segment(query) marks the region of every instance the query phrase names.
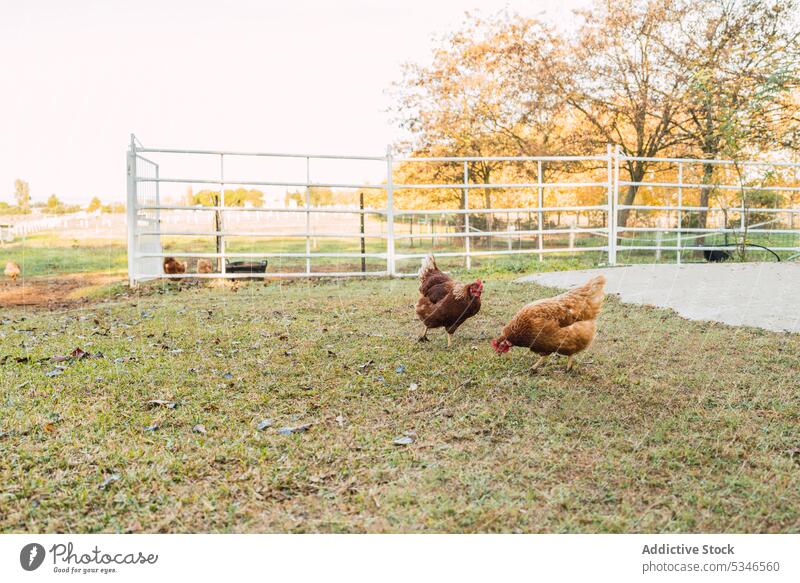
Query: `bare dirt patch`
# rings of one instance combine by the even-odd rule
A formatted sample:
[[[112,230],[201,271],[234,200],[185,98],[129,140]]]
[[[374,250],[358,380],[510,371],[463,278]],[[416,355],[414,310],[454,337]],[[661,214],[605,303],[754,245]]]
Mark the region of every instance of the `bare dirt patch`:
[[[55,277],[32,277],[24,278],[14,282],[8,279],[0,280],[0,307],[21,307],[52,308],[70,306],[91,301],[83,294],[90,289],[108,285],[125,279],[118,275],[94,274],[78,274],[62,275]]]

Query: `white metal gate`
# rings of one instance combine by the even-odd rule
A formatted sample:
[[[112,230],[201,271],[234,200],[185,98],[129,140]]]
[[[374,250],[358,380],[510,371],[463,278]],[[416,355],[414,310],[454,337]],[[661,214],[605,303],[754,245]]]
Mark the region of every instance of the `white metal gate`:
[[[791,242],[774,249],[798,253],[800,229],[795,227],[798,164],[790,163],[742,162],[736,165],[746,173],[754,168],[779,168],[794,173],[794,182],[769,186],[745,184],[740,176],[738,184],[686,182],[685,170],[700,165],[731,166],[733,161],[666,158],[632,158],[609,146],[605,154],[594,156],[495,157],[394,157],[388,149],[386,156],[350,156],[169,149],[145,147],[132,135],[128,155],[128,225],[129,277],[132,284],[143,280],[166,277],[230,278],[235,277],[392,276],[413,275],[416,261],[427,253],[403,247],[410,240],[446,238],[464,242],[455,248],[436,252],[438,257],[462,257],[468,270],[475,258],[511,255],[544,255],[552,253],[595,253],[614,266],[620,252],[673,253],[678,263],[688,251],[728,249],[727,245],[706,244],[704,239],[712,234],[731,234],[734,238],[767,232],[791,234]],[[758,207],[758,214],[773,213],[775,220],[749,224],[746,193],[737,206],[686,205],[684,193],[713,189],[720,192],[760,192],[765,191],[791,193],[789,204],[775,208]],[[305,162],[305,179],[290,181],[229,175],[226,167],[233,159],[263,159]],[[226,205],[226,187],[291,187],[304,193],[302,204],[254,206]],[[300,220],[290,237],[304,239],[304,247],[291,251],[232,250],[227,243],[233,238],[278,236],[273,224],[289,214]],[[311,163],[320,161],[367,162],[384,166],[381,180],[311,181]],[[312,230],[312,221],[321,216],[323,225],[345,215],[358,217],[360,228],[344,234],[361,242],[358,251],[315,249],[317,240],[337,240],[343,234]],[[210,157],[217,160],[216,177],[163,175],[154,156]],[[324,188],[375,192],[383,196],[379,206],[361,206],[312,205],[311,190]],[[444,165],[459,169],[457,181],[395,183],[396,168],[427,164]],[[401,192],[459,192],[462,199],[459,208],[401,208],[394,194]],[[163,184],[219,187],[218,197],[209,204],[178,204],[161,200]],[[528,164],[528,179],[511,182],[479,182],[469,169],[474,164]],[[471,193],[475,191],[530,193],[530,203],[520,207],[476,207]],[[175,231],[166,229],[163,213],[213,214],[216,218],[211,230],[191,228]],[[162,264],[167,256],[179,259],[205,259],[217,262],[213,273],[164,274]],[[269,268],[249,273],[232,272],[232,262],[251,259],[300,261],[300,268],[288,272]],[[590,166],[594,180],[546,180],[543,167],[556,164]],[[165,250],[164,238],[215,237],[216,247],[213,251]],[[653,173],[636,182],[620,177],[621,165],[635,161],[671,167],[660,178]],[[690,226],[685,217],[698,212],[739,217],[736,227],[727,222],[717,227]],[[547,193],[554,190],[576,196],[591,190],[594,204],[547,204]],[[647,204],[620,204],[620,193],[631,187],[662,197]],[[567,226],[549,223],[545,216],[563,213],[596,217],[582,226],[579,219]],[[415,217],[429,219],[431,231],[423,234],[413,232]],[[636,224],[617,225],[621,211],[638,214]],[[495,218],[506,216],[505,229],[475,227],[474,222],[495,225]],[[434,230],[435,216],[455,222],[442,232]],[[507,250],[475,245],[485,241],[508,241]],[[362,269],[336,269],[335,265],[360,260]],[[366,233],[364,224],[369,218],[381,229],[376,233]],[[317,260],[334,261],[334,268],[314,269]],[[378,248],[366,249],[366,239],[378,239],[383,242]],[[788,228],[775,228],[783,215],[791,217]],[[248,229],[235,228],[248,213]],[[589,244],[575,245],[577,237],[587,236]],[[544,245],[545,238],[556,239],[555,245]],[[528,215],[527,223],[522,225],[519,216]],[[522,226],[515,229],[511,216]],[[648,215],[658,215],[653,225]],[[515,249],[510,242],[521,242]]]

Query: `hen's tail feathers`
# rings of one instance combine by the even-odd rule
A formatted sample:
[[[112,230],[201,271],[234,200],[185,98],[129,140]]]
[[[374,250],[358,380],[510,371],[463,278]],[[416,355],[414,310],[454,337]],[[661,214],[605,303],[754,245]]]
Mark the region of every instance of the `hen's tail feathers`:
[[[598,275],[581,286],[570,291],[568,294],[576,299],[575,308],[578,313],[578,320],[592,320],[596,318],[601,309],[604,297],[604,287],[606,283],[606,278],[602,275]]]
[[[436,264],[434,256],[432,254],[428,254],[422,261],[421,267],[418,273],[419,278],[421,282],[427,277],[427,275],[434,271],[439,271],[438,267]]]

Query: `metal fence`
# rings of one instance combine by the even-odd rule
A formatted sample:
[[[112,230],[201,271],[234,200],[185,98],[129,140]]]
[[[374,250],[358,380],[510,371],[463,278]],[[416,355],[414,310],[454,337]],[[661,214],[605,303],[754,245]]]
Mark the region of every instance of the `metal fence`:
[[[436,251],[437,257],[463,258],[465,268],[472,268],[474,260],[505,256],[593,253],[599,262],[616,265],[620,253],[672,254],[679,263],[690,252],[728,249],[732,243],[712,241],[713,237],[756,237],[764,233],[790,235],[789,243],[774,248],[787,253],[800,251],[797,238],[795,193],[800,191],[795,163],[628,157],[609,145],[605,154],[593,156],[492,157],[398,157],[388,150],[385,156],[351,156],[170,149],[145,147],[132,135],[127,162],[127,207],[129,276],[132,284],[146,279],[187,277],[212,278],[341,276],[402,276],[415,274],[417,262],[428,250],[414,250],[414,241],[446,239],[457,243]],[[227,166],[231,160],[244,159],[302,162],[305,168],[304,179],[292,181],[230,175]],[[366,162],[384,167],[378,180],[311,181],[311,164],[318,161]],[[243,187],[297,189],[303,196],[296,206],[274,202],[265,206],[226,205],[226,188]],[[216,176],[164,175],[154,157],[215,158]],[[162,185],[185,185],[218,189],[214,198],[204,204],[179,204],[162,202]],[[246,238],[291,238],[302,244],[297,250],[232,248],[228,241]],[[311,192],[320,188],[360,192],[361,204],[314,205]],[[164,257],[214,261],[213,273],[195,273],[189,265],[185,274],[164,274]],[[779,207],[757,207],[757,218],[775,217],[770,220],[749,221],[753,213],[747,193],[792,193]],[[432,200],[421,208],[409,208],[404,202],[409,193],[444,193],[458,195],[457,208]],[[514,181],[488,181],[474,169],[505,165],[525,166]],[[443,180],[396,181],[399,169],[404,176],[413,175],[414,166],[447,168]],[[697,168],[736,168],[736,182],[692,178]],[[165,239],[193,241],[203,237],[214,239],[214,250],[165,248]],[[356,239],[357,250],[317,250],[318,240]],[[487,199],[504,194],[526,202],[521,206],[486,205],[472,194],[477,190]],[[637,181],[623,179],[630,164],[643,163],[650,169]],[[239,261],[267,260],[266,268],[244,273],[234,268]],[[795,174],[781,183],[773,172],[759,181],[753,169],[778,169]],[[171,230],[169,214],[194,216],[182,230]],[[721,195],[703,205],[692,202],[704,191],[733,195],[738,201]],[[327,227],[346,215],[345,232],[329,232]],[[364,204],[364,192],[375,193],[381,204]],[[295,230],[278,229],[279,217],[286,217]],[[295,267],[277,270],[272,263],[293,261]],[[624,203],[631,188],[637,190],[632,202]],[[696,213],[709,215],[699,227]],[[547,168],[568,167],[548,176]],[[311,227],[314,222],[322,223],[322,232]],[[505,248],[494,248],[497,241],[508,243]],[[625,224],[618,224],[622,215],[629,217]],[[202,221],[208,228],[194,227]],[[431,228],[421,233],[422,224]]]

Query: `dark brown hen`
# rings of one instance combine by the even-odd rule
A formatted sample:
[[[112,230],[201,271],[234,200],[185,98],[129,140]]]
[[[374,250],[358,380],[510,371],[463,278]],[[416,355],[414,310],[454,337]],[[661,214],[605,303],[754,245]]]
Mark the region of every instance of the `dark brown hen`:
[[[420,298],[416,305],[416,314],[424,326],[423,334],[419,337],[419,341],[428,341],[427,334],[429,329],[444,327],[448,335],[448,348],[451,344],[452,336],[464,321],[478,313],[480,309],[483,285],[480,279],[468,284],[457,282],[439,269],[432,255],[428,255],[423,261],[419,274],[420,284],[419,290]]]

